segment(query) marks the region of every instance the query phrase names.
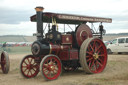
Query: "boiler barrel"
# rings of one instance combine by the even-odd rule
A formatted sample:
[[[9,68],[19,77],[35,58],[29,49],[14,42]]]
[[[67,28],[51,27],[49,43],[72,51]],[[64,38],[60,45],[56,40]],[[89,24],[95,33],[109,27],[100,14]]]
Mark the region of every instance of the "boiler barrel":
[[[59,45],[50,43],[46,43],[38,41],[35,41],[32,45],[31,50],[33,54],[33,55],[37,56],[51,54],[56,54],[56,55],[62,50],[66,50],[70,49],[70,46],[68,45]]]

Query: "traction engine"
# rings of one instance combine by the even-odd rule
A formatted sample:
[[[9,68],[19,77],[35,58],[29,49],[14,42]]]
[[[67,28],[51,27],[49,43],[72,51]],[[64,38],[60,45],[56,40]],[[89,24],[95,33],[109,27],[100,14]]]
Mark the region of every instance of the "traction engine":
[[[102,40],[102,36],[104,33],[102,22],[111,23],[113,19],[109,18],[93,17],[89,16],[85,16],[66,14],[56,13],[46,12],[42,12],[44,8],[42,7],[36,7],[36,12],[37,14],[30,17],[31,21],[33,22],[37,22],[37,33],[33,35],[37,35],[37,40],[33,43],[31,47],[32,55],[29,55],[25,56],[21,62],[20,69],[21,72],[24,77],[29,78],[35,77],[39,72],[40,70],[41,75],[47,80],[52,80],[57,79],[60,75],[62,71],[62,69],[66,71],[73,71],[79,68],[80,67],[82,67],[85,72],[90,74],[99,73],[103,71],[106,65],[107,61],[107,53],[106,48]],[[58,29],[60,29],[57,24],[57,23],[64,24],[73,24],[77,25],[74,31],[68,32],[59,32]],[[98,33],[94,32],[86,23],[88,22],[93,23],[97,22],[101,22]],[[43,23],[49,23],[45,26],[48,26],[48,31],[45,35],[44,32],[45,28],[43,27]],[[49,25],[52,23],[52,26]]]

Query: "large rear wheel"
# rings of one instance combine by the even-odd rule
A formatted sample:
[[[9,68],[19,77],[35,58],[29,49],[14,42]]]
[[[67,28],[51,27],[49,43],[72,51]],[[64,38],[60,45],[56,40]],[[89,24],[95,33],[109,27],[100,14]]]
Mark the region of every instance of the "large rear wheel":
[[[96,38],[89,38],[85,40],[82,44],[80,50],[80,62],[82,67],[85,71],[87,73],[99,73],[103,71],[106,65],[107,61],[107,52],[106,48],[104,44],[100,39]]]
[[[62,69],[62,67],[60,59],[55,55],[46,55],[42,60],[40,66],[41,73],[43,77],[47,80],[52,80],[56,79],[60,76]]]

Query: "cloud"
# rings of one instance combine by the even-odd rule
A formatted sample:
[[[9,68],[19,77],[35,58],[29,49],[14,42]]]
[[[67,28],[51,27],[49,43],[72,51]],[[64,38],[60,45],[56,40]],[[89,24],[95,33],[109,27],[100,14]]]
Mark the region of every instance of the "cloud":
[[[33,22],[27,21],[29,22],[21,22],[18,24],[0,24],[0,35],[9,35],[7,34],[12,35],[10,34],[16,35],[14,34],[19,35],[33,35],[31,34],[36,33],[36,24],[37,23]]]
[[[75,14],[92,16],[103,17],[108,17],[113,19],[113,22],[111,23],[103,23],[107,33],[109,33],[116,32],[114,33],[120,32],[124,32],[128,31],[127,29],[128,25],[128,9],[127,0],[80,0],[76,1],[72,0],[35,0],[0,0],[0,33],[3,34],[22,34],[26,35],[34,33],[36,29],[36,24],[30,23],[30,16],[34,15],[35,13],[35,12],[34,8],[37,6],[42,6],[44,7],[46,12],[48,11],[58,13],[62,13]],[[99,26],[97,25],[96,25],[97,27]]]
[[[0,17],[0,23],[3,24],[19,24],[21,22],[25,21],[29,21],[30,20],[29,17],[30,17],[32,13],[30,11],[26,10],[17,10],[13,9],[5,8],[0,7],[0,12],[1,10]]]

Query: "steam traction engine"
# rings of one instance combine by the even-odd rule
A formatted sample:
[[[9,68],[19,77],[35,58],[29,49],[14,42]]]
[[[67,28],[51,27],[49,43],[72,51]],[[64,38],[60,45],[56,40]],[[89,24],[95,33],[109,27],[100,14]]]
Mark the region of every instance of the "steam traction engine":
[[[110,23],[112,22],[112,19],[108,18],[94,17],[65,14],[54,13],[46,12],[42,12],[43,8],[44,7],[37,7],[35,8],[37,13],[36,15],[31,16],[31,21],[36,22],[37,22],[37,33],[33,35],[37,35],[37,39],[32,45],[31,50],[33,55],[29,55],[25,56],[21,62],[20,69],[23,76],[27,78],[31,78],[36,76],[39,72],[40,71],[43,77],[47,80],[52,80],[57,79],[60,75],[63,69],[67,71],[69,71],[77,69],[78,67],[82,67],[85,72],[88,73],[99,73],[103,71],[106,65],[107,61],[107,55],[106,48],[103,42],[102,41],[102,36],[104,32],[103,26],[102,24],[103,22]],[[66,24],[76,24],[77,26],[75,30],[76,31],[60,33],[58,30],[58,26],[57,23]],[[99,27],[99,33],[95,33],[94,31],[90,29],[90,27],[85,23],[90,22],[92,23],[97,22],[101,22],[101,24]],[[44,37],[44,32],[45,28],[43,28],[43,22],[48,23],[48,32],[47,32]],[[52,25],[50,28],[50,23],[52,23]]]

